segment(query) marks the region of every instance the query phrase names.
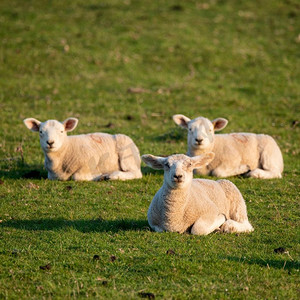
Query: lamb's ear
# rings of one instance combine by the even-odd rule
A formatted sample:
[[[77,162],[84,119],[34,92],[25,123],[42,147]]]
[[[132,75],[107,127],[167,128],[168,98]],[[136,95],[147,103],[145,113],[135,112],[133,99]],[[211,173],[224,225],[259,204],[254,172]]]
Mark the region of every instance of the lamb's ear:
[[[70,118],[66,119],[63,123],[64,127],[65,127],[65,131],[69,132],[75,129],[78,123],[78,119],[76,118]]]
[[[190,120],[189,118],[181,114],[175,114],[177,115],[173,115],[173,119],[175,123],[183,128],[187,129],[188,127],[188,123]]]
[[[191,160],[193,164],[193,168],[199,168],[209,164],[214,158],[215,156],[216,155],[212,152],[211,152],[198,156],[192,157]]]
[[[155,156],[150,154],[145,154],[147,155],[142,155],[142,157],[141,157],[143,161],[144,162],[149,166],[154,169],[163,169],[164,167],[164,163],[166,159],[167,158]]]
[[[227,126],[228,122],[229,121],[223,118],[218,118],[216,119],[215,119],[211,121],[214,127],[214,131],[219,131],[223,129]]]
[[[34,132],[40,131],[39,130],[39,129],[41,122],[36,119],[32,118],[27,118],[23,120],[24,123],[27,128]]]

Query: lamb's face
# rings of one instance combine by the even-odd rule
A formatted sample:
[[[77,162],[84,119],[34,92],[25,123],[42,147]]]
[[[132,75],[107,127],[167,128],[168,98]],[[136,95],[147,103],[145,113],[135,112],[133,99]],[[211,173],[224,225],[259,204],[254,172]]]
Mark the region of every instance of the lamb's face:
[[[169,187],[181,189],[186,187],[190,185],[192,181],[193,177],[193,169],[202,167],[206,165],[214,159],[214,153],[210,152],[199,156],[191,157],[181,154],[174,155],[167,157],[157,157],[150,154],[142,156],[142,159],[146,164],[155,169],[164,169],[164,181]]]
[[[40,139],[40,143],[43,150],[48,153],[57,151],[61,148],[64,143],[67,136],[67,132],[73,130],[77,126],[78,120],[75,118],[69,118],[62,123],[58,121],[54,120],[50,120],[43,122],[43,123],[33,118],[29,118],[24,120],[26,127],[32,131],[39,132]]]
[[[212,121],[208,119],[203,117],[199,117],[195,119],[191,120],[187,117],[183,115],[174,115],[173,118],[174,122],[180,126],[188,130],[188,144],[190,149],[197,150],[197,149],[202,150],[206,150],[210,151],[215,138],[214,131],[218,131],[222,129],[227,125],[228,121],[222,118],[218,118]]]
[[[55,120],[49,120],[45,122],[40,124],[39,130],[40,142],[42,149],[46,152],[55,152],[59,150],[62,146],[64,142],[67,135],[63,124]]]
[[[208,148],[213,144],[214,140],[214,127],[211,121],[205,118],[201,117],[195,119],[188,122],[188,143],[192,148],[197,149],[204,150]]]
[[[168,186],[175,188],[183,188],[190,184],[192,180],[193,176],[193,172],[194,166],[190,158],[185,155],[181,154],[177,155],[174,155],[170,156],[165,160],[164,165],[164,179]]]

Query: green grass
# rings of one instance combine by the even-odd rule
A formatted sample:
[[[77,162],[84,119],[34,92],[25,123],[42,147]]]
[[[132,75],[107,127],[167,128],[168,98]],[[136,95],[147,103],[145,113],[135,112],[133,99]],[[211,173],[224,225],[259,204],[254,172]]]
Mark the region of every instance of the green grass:
[[[243,1],[154,1],[114,0],[30,1],[2,0],[0,6],[0,203],[0,299],[57,299],[90,298],[135,299],[141,297],[141,293],[153,293],[157,299],[297,299],[299,294],[299,185],[300,62],[299,57],[300,6],[297,0]],[[162,173],[153,171],[143,165],[144,179],[124,182],[52,182],[46,179],[38,136],[27,130],[22,121],[26,117],[63,120],[71,116],[78,117],[80,122],[74,134],[100,131],[130,134],[142,153],[165,154],[186,152],[186,133],[175,126],[171,118],[176,112],[189,116],[226,117],[230,122],[223,132],[244,131],[270,134],[276,139],[284,155],[285,167],[283,180],[264,180],[231,178],[245,196],[250,221],[256,230],[251,234],[229,235],[213,234],[203,237],[170,233],[159,234],[150,231],[146,217],[148,206],[163,180]],[[148,91],[136,94],[126,91],[134,86]],[[289,253],[280,254],[273,252],[277,247],[284,247]],[[39,268],[50,263],[50,270]],[[165,254],[171,248],[175,255]]]

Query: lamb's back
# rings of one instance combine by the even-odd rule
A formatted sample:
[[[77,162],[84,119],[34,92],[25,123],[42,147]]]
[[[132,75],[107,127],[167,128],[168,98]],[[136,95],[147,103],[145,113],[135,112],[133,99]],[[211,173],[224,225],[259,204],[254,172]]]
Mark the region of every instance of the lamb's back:
[[[216,181],[205,179],[193,179],[191,190],[191,202],[195,203],[195,207],[191,208],[199,214],[201,214],[212,207],[212,205],[216,205],[222,213],[228,209],[228,205],[225,193],[220,184]]]
[[[86,164],[91,166],[89,167],[95,171],[93,172],[107,173],[119,169],[118,160],[118,154],[116,149],[116,145],[115,136],[110,134],[102,133],[93,133],[89,134],[77,135],[67,137],[69,140],[69,151],[68,155],[77,157],[81,164]]]
[[[252,169],[256,169],[259,165],[260,150],[259,145],[259,135],[251,133],[231,133],[229,134],[217,134],[215,137],[215,142],[213,151],[216,155],[214,160],[210,165],[210,169],[214,169],[220,165],[226,165],[231,166],[233,161],[239,160],[239,164],[248,165]]]

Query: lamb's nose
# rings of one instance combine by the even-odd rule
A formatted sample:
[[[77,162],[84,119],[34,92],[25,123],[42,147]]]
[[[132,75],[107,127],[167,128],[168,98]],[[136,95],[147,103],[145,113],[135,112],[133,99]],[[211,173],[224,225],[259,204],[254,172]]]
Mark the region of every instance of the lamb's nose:
[[[50,140],[46,142],[48,143],[47,144],[50,146],[52,146],[54,143],[55,142]]]
[[[181,175],[174,175],[174,178],[179,179],[177,180],[182,179],[183,176]]]
[[[195,139],[198,144],[201,144],[203,140],[204,139],[196,139],[198,138]]]

